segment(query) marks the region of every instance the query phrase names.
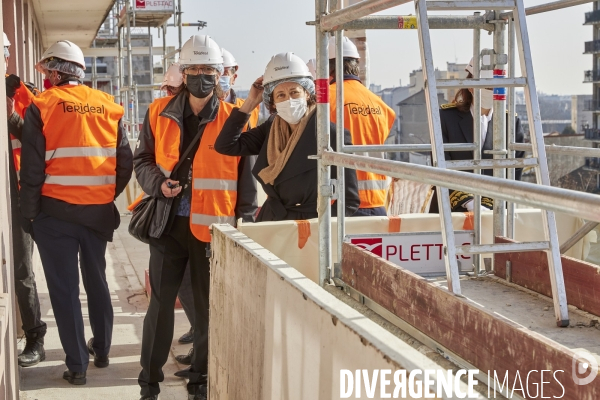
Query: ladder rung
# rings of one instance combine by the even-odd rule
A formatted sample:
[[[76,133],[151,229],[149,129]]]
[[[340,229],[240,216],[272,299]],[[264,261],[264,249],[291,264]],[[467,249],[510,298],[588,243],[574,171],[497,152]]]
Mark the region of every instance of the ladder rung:
[[[538,164],[537,158],[527,158],[523,159],[519,158],[512,158],[508,159],[493,159],[471,160],[446,161],[446,168],[457,170],[469,170],[478,167],[482,169],[517,168],[523,168],[527,166],[537,166]]]
[[[526,78],[520,77],[516,78],[498,78],[476,79],[438,79],[436,82],[438,88],[463,88],[467,87],[472,88],[483,88],[506,87],[522,87],[526,86]]]
[[[495,10],[493,9],[502,10],[513,10],[516,6],[515,1],[503,0],[494,0],[472,1],[454,1],[451,0],[447,1],[426,1],[427,10]]]
[[[549,244],[546,240],[542,242],[534,242],[512,243],[506,243],[488,244],[476,245],[456,246],[456,254],[474,254],[497,253],[519,252],[549,250]]]

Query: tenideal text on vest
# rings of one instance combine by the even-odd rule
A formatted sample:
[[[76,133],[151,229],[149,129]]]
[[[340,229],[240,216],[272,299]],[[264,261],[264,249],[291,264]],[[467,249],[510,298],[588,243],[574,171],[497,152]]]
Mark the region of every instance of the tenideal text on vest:
[[[78,103],[67,101],[62,101],[57,103],[63,107],[63,112],[76,112],[82,114],[90,113],[105,114],[105,105],[97,106],[92,106],[88,103],[84,104],[82,103],[76,104]]]

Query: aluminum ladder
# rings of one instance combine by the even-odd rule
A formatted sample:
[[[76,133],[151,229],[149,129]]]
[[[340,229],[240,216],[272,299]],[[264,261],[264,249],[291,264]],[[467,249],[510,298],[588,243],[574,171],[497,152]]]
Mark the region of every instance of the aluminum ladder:
[[[550,180],[531,56],[524,5],[522,0],[499,0],[465,1],[459,0],[437,1],[415,0],[418,32],[425,83],[425,92],[434,167],[443,168],[474,169],[476,163],[480,167],[507,168],[525,165],[523,160],[505,158],[506,150],[495,152],[494,159],[480,161],[480,125],[478,116],[481,112],[476,103],[474,137],[474,160],[464,161],[445,161],[438,100],[437,94],[438,88],[459,87],[474,87],[476,92],[483,88],[524,87],[529,122],[533,128],[531,136],[533,159],[526,164],[535,167],[537,183],[550,186]],[[433,62],[428,16],[428,11],[440,11],[442,10],[452,11],[467,10],[494,10],[497,20],[502,10],[511,10],[516,34],[522,77],[499,79],[476,79],[479,75],[479,57],[475,57],[474,64],[475,79],[471,79],[466,82],[462,80],[436,80]],[[558,326],[563,327],[568,326],[569,322],[567,303],[555,217],[554,212],[542,210],[542,217],[546,241],[481,245],[477,232],[473,246],[456,246],[451,215],[451,208],[448,188],[437,187],[442,235],[445,247],[444,256],[449,291],[457,295],[461,294],[457,256],[461,254],[472,254],[478,259],[479,254],[524,251],[545,251],[548,257],[555,314]],[[495,209],[504,209],[506,203],[495,200]],[[496,119],[504,114],[503,108],[500,112],[495,108]],[[478,196],[475,196],[475,209],[479,209]],[[495,67],[506,62],[493,61]],[[479,267],[479,263],[475,263],[476,272]],[[475,212],[478,220],[479,210]],[[500,211],[500,215],[504,216],[504,211]],[[499,233],[495,229],[494,236]]]

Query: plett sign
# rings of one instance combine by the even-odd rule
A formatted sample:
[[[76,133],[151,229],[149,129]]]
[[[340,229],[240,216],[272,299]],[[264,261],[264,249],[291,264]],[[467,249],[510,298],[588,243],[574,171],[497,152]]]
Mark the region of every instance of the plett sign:
[[[174,0],[135,0],[135,10],[154,11],[170,11],[174,10]]]
[[[446,274],[444,261],[442,232],[415,232],[413,233],[401,233],[358,235],[348,235],[345,240],[351,243],[406,269],[423,276],[437,276]],[[455,231],[455,245],[473,245],[473,231]],[[461,272],[472,271],[472,255],[457,255]]]

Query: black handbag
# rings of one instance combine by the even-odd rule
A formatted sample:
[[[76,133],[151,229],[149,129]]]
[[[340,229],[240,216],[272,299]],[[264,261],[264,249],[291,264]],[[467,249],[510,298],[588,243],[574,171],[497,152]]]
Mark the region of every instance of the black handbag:
[[[132,211],[132,217],[129,224],[128,230],[131,236],[144,243],[149,244],[149,229],[153,219],[156,208],[157,199],[153,197],[148,197],[141,200],[141,201]]]
[[[144,243],[149,244],[149,233],[156,209],[158,199],[149,196],[141,200],[141,202],[133,209],[131,218],[128,229],[130,235]],[[188,155],[201,136],[201,131],[194,138],[173,169],[171,176],[175,176],[175,172],[182,162]]]

